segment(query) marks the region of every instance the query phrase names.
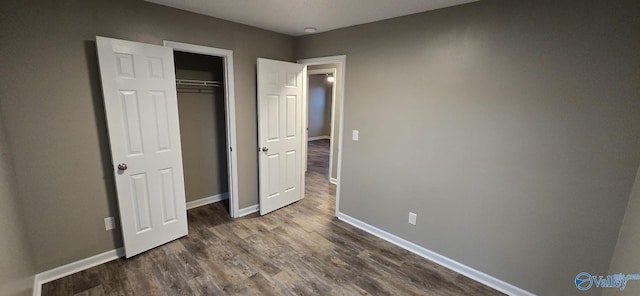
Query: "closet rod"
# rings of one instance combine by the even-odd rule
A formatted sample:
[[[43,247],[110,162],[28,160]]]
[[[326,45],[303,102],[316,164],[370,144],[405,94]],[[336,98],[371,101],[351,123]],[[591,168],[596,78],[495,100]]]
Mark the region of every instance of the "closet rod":
[[[182,89],[177,89],[177,93],[202,93],[211,94],[215,94],[214,90],[211,88],[206,88],[208,89],[202,88],[200,89],[196,88],[192,89],[186,88]]]
[[[189,79],[176,79],[176,83],[177,85],[196,86],[206,86],[213,87],[222,86],[223,84],[222,82],[216,81],[193,80]]]

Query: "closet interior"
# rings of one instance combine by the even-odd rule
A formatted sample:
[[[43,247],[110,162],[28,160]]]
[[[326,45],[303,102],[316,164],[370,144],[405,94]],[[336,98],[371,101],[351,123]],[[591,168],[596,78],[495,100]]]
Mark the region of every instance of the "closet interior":
[[[228,198],[228,191],[229,178],[228,174],[226,116],[223,58],[221,57],[174,51],[174,58],[176,73],[176,81],[184,174],[186,198],[187,203],[205,198],[220,200]]]

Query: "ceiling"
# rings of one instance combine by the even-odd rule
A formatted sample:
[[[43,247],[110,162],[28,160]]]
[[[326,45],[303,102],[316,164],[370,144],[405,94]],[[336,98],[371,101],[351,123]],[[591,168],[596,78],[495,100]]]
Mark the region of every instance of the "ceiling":
[[[477,1],[479,0],[144,0],[146,1],[206,15],[256,27],[293,36],[299,36],[308,34],[304,29],[309,27],[317,28],[317,32],[321,32],[422,12]]]

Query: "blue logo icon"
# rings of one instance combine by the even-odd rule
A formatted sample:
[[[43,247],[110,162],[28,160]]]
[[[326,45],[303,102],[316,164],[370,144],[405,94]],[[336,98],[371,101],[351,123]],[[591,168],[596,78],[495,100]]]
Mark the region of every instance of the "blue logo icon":
[[[575,278],[575,284],[578,289],[582,291],[586,291],[586,290],[590,289],[593,283],[592,281],[592,277],[589,273],[585,272],[580,272]]]
[[[593,286],[600,288],[616,288],[623,292],[629,280],[640,280],[640,274],[624,274],[620,273],[611,275],[603,276],[593,276],[586,272],[580,272],[575,278],[575,284],[576,288],[582,291],[585,291],[589,289]]]

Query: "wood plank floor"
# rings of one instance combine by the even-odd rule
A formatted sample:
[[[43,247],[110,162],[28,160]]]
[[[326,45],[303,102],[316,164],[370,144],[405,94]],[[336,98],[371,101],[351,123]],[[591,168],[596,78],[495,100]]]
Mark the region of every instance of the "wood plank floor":
[[[432,295],[503,295],[494,290],[366,233],[334,218],[335,186],[328,183],[328,139],[310,142],[307,178],[306,199],[262,217],[257,214],[234,220],[229,217],[226,203],[222,202],[188,210],[189,235],[129,259],[119,259],[60,279],[43,285],[43,295]]]

